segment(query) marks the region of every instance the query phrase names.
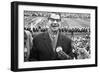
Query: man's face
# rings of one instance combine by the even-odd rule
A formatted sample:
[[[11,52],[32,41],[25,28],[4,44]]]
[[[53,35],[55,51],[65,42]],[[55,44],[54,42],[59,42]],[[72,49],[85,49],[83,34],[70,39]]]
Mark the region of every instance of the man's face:
[[[56,14],[50,14],[52,15],[48,18],[49,20],[49,26],[50,30],[55,31],[57,31],[59,29],[61,20],[60,15]]]

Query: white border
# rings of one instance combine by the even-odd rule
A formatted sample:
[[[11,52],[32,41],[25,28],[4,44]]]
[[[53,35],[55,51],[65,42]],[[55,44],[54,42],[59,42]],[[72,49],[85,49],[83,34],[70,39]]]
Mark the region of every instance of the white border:
[[[57,7],[59,8],[55,7],[51,7],[39,6],[31,6],[23,5],[19,5],[18,8],[18,22],[19,20],[18,24],[19,28],[18,26],[18,36],[19,34],[18,39],[19,37],[18,42],[18,46],[19,44],[18,49],[18,68],[33,68],[46,67],[59,66],[63,66],[67,65],[65,66],[79,65],[94,64],[95,64],[95,11],[91,9],[87,9],[75,8],[63,8]],[[78,13],[90,13],[91,15],[91,20],[90,24],[91,30],[92,31],[90,35],[91,37],[91,42],[90,40],[91,44],[91,59],[79,60],[70,60],[54,61],[39,61],[33,62],[35,61],[31,62],[24,62],[24,55],[23,57],[24,53],[23,55],[24,47],[23,41],[24,34],[23,36],[24,24],[24,17],[23,19],[24,15],[24,10],[35,11],[42,11],[57,12],[63,12]]]

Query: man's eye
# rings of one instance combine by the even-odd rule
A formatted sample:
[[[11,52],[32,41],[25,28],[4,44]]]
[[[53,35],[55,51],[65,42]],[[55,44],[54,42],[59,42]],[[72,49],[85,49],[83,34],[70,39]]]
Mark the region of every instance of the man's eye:
[[[51,21],[55,21],[55,19],[50,19]]]
[[[62,21],[60,19],[56,19],[50,18],[51,21],[58,21],[56,22]]]
[[[62,20],[58,19],[56,21],[58,22]]]

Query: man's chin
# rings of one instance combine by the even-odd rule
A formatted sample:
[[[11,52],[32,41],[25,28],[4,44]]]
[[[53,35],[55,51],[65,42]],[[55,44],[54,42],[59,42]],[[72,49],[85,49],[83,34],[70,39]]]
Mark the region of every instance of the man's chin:
[[[57,28],[53,28],[52,31],[54,31],[54,32],[59,30]]]

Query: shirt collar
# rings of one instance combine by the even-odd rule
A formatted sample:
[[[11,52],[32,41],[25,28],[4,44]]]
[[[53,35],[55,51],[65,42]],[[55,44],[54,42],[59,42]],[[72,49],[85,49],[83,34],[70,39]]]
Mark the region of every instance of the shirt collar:
[[[50,30],[48,30],[49,36],[52,41],[54,36],[57,41],[59,33],[59,32],[58,30],[57,34],[53,35],[55,34],[52,34]]]

